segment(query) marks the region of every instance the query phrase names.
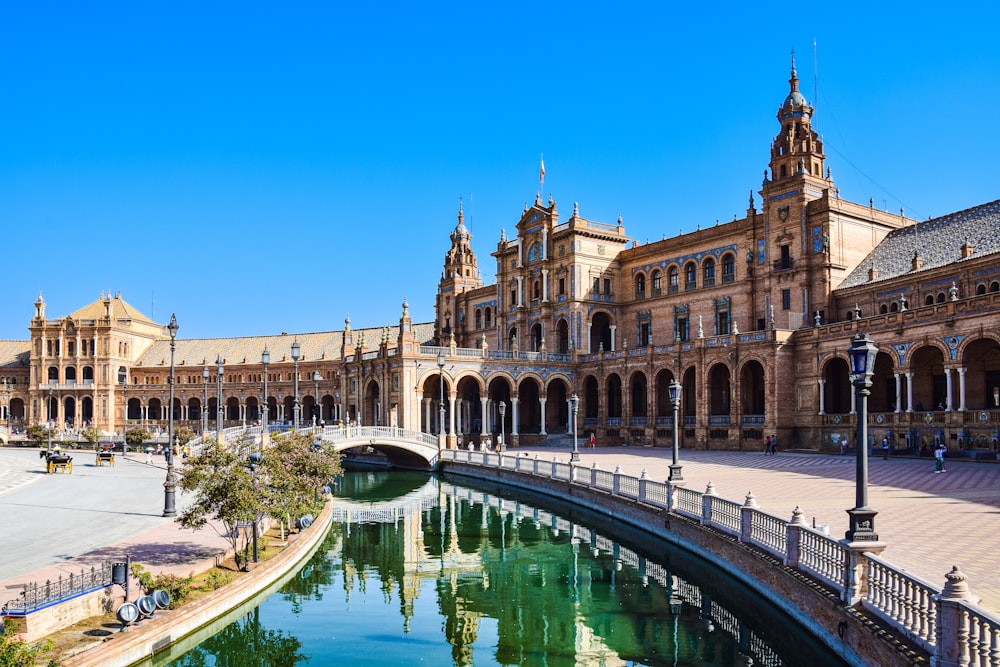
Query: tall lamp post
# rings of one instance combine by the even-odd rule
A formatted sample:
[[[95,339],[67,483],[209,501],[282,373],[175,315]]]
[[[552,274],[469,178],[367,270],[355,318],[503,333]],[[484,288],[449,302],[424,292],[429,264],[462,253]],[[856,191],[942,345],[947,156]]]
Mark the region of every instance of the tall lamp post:
[[[291,349],[291,353],[293,361],[294,399],[293,424],[293,429],[298,430],[300,423],[300,409],[301,411],[298,383],[298,362],[300,358],[300,347],[296,339],[293,343]]]
[[[173,456],[174,435],[173,431],[175,366],[174,361],[176,335],[179,327],[173,313],[167,327],[170,337],[170,365],[169,380],[168,429],[167,470],[164,485],[164,517],[172,517],[176,515],[175,501],[176,485],[174,477]]]
[[[127,441],[126,437],[128,414],[128,400],[127,396],[128,388],[128,378],[127,371],[122,367],[120,367],[118,375],[118,379],[123,388],[123,426],[122,437],[123,441],[122,446],[122,451],[123,455],[127,453]]]
[[[503,453],[505,450],[505,424],[506,404],[504,401],[500,401],[499,406],[499,410],[501,425],[501,431],[500,440],[498,444],[498,452]]]
[[[202,419],[202,438],[204,439],[208,429],[208,412],[207,408],[208,404],[207,386],[210,378],[210,369],[204,365],[202,374],[203,378],[203,390]]]
[[[224,366],[220,353],[216,359],[217,371],[217,428],[216,439],[221,441],[224,418],[224,409],[222,401],[222,389],[224,370]]]
[[[319,399],[319,390],[318,386],[322,377],[318,370],[313,372],[314,390],[314,404],[315,414],[313,418],[313,426],[315,427],[321,419],[321,411]]]
[[[52,386],[52,380],[50,377],[49,395],[47,407],[48,426],[47,431],[48,437],[47,448],[47,452],[51,454],[52,447],[51,443],[53,426],[52,421],[52,415],[53,411],[52,408],[54,390]]]
[[[570,458],[571,462],[576,462],[580,460],[578,448],[577,425],[577,418],[579,402],[579,397],[575,392],[569,397],[573,432],[573,450]]]
[[[673,433],[672,456],[672,462],[669,467],[668,483],[675,483],[683,481],[681,470],[682,468],[678,461],[679,457],[679,411],[682,394],[682,385],[674,378],[668,386],[668,394],[673,410],[673,416],[672,425]]]
[[[262,424],[263,432],[266,432],[269,419],[269,410],[267,394],[268,394],[267,390],[268,372],[267,368],[270,362],[270,353],[265,345],[261,358],[261,362],[264,370],[263,373],[263,403]]]
[[[863,333],[858,333],[852,340],[849,352],[851,363],[851,381],[855,388],[857,408],[856,453],[856,503],[854,508],[846,511],[850,517],[850,526],[845,535],[849,542],[878,542],[878,536],[874,528],[874,518],[877,513],[868,506],[868,484],[867,399],[870,393],[874,371],[874,364],[878,349],[870,337]]]
[[[258,543],[258,524],[261,516],[255,514],[252,526],[252,559],[255,564],[259,561]],[[257,466],[262,462],[262,454],[259,452],[254,452],[249,455],[249,467],[254,480],[254,487],[256,493],[256,472]]]
[[[445,417],[444,386],[443,375],[443,371],[445,364],[445,356],[443,352],[439,352],[437,359],[437,363],[439,370],[439,435],[443,435],[445,431],[444,425]]]

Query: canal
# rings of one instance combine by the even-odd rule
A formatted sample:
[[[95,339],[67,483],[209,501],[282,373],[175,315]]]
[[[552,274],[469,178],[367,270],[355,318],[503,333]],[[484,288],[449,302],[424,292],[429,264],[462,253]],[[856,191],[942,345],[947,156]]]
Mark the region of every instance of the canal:
[[[543,498],[512,496],[503,488],[474,487],[453,478],[395,471],[350,473],[337,481],[335,525],[315,556],[284,586],[169,664],[188,667],[218,665],[545,665],[717,665],[721,667],[755,665],[843,665],[793,620],[728,576],[667,543],[571,505],[561,506]]]

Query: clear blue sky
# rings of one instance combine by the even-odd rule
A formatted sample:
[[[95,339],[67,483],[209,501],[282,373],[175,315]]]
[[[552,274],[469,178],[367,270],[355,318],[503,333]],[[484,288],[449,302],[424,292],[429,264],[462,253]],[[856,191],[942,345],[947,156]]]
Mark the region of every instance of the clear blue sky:
[[[539,156],[546,158],[545,198],[552,193],[565,220],[579,201],[581,216],[611,223],[621,214],[628,234],[643,241],[742,216],[767,164],[777,108],[787,92],[790,49],[796,49],[799,74],[841,196],[925,219],[998,198],[1000,80],[999,9],[991,2],[945,8],[939,3],[733,4],[701,9],[664,3],[241,2],[8,2],[0,12],[0,223],[3,257],[0,339],[25,339],[37,293],[43,291],[49,318],[66,315],[111,289],[159,322],[176,312],[182,338],[339,330],[348,311],[356,328],[394,323],[405,295],[417,322],[433,318],[433,297],[461,196],[485,282],[493,280],[495,247],[502,227],[509,233],[538,188]]]

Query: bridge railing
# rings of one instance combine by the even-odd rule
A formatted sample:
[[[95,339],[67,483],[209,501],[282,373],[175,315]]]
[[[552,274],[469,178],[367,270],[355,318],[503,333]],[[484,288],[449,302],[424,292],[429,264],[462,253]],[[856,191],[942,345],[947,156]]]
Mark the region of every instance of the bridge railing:
[[[780,558],[784,566],[793,568],[838,592],[845,605],[858,603],[932,655],[936,664],[1000,667],[1000,615],[974,604],[962,574],[956,567],[946,575],[947,582],[943,588],[923,580],[852,544],[834,539],[807,526],[797,506],[790,520],[760,510],[751,492],[743,504],[718,497],[711,483],[704,492],[649,480],[645,470],[639,478],[621,473],[620,469],[612,473],[600,470],[595,462],[591,468],[570,463],[495,454],[483,454],[458,450],[443,450],[440,460],[491,468],[508,468],[529,476],[559,480],[642,505],[655,507],[738,537],[740,541]]]

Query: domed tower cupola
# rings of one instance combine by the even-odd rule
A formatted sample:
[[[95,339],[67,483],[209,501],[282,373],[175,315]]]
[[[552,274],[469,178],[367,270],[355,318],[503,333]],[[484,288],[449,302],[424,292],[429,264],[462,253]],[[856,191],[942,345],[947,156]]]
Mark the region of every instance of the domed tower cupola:
[[[824,159],[822,141],[811,126],[811,120],[814,110],[799,90],[799,80],[797,76],[793,50],[791,65],[791,75],[789,81],[789,92],[777,112],[777,118],[781,126],[778,134],[772,143],[770,166],[772,174],[772,180],[776,182],[799,175],[804,175],[821,178],[824,171]]]
[[[464,311],[460,296],[464,292],[482,287],[482,283],[477,264],[477,258],[471,247],[472,235],[464,224],[464,214],[462,204],[460,199],[457,224],[450,236],[451,245],[445,256],[442,276],[439,285],[437,300],[436,334],[439,340],[444,340],[454,332],[459,336],[463,329]]]

